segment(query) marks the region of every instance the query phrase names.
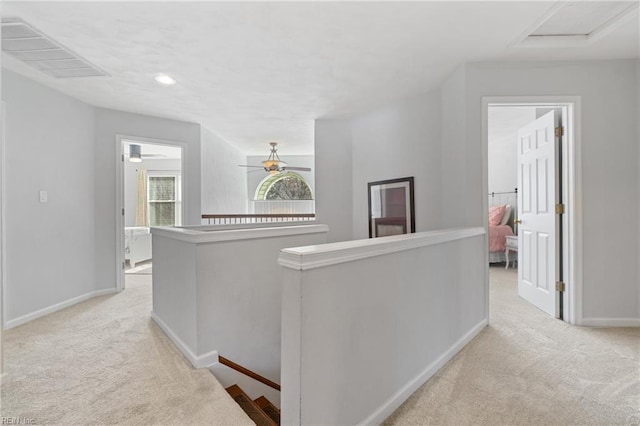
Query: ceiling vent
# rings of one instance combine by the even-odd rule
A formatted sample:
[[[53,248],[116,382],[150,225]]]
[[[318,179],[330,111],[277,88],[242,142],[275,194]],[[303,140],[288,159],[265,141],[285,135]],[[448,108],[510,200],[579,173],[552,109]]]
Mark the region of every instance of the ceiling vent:
[[[2,51],[54,78],[67,78],[88,77],[109,76],[105,72],[28,24],[19,18],[3,18],[1,23],[2,45]]]
[[[638,1],[571,1],[569,2],[562,2],[555,6],[531,29],[527,33],[518,45],[525,46],[563,47],[585,45],[603,37],[621,24],[626,18],[631,16],[638,8]]]

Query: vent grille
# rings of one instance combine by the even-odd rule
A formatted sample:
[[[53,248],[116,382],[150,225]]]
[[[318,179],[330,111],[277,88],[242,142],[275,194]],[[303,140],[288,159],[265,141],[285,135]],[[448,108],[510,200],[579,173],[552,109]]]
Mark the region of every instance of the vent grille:
[[[3,18],[1,23],[2,45],[2,51],[54,78],[66,78],[89,77],[108,76],[108,74],[36,29],[19,18]]]

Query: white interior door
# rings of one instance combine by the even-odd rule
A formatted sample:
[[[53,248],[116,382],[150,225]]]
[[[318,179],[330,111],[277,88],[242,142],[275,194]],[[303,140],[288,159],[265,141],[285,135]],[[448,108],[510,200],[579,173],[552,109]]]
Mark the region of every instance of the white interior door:
[[[518,185],[520,192],[518,199],[518,208],[520,221],[518,233],[518,291],[520,296],[548,314],[558,317],[555,282],[557,274],[556,267],[556,215],[555,211],[556,197],[556,143],[555,130],[558,120],[556,111],[551,111],[518,131]]]

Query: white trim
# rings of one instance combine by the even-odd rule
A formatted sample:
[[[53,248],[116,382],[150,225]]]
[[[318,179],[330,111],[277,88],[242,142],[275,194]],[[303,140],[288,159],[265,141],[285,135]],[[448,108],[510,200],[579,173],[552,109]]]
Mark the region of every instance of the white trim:
[[[279,265],[296,270],[308,270],[372,257],[444,243],[486,234],[485,227],[471,227],[469,228],[457,228],[408,234],[370,239],[348,241],[311,246],[281,249],[278,260]]]
[[[583,265],[582,242],[582,211],[581,204],[577,201],[582,199],[581,113],[581,96],[482,96],[482,128],[484,179],[483,188],[488,194],[488,124],[487,109],[489,105],[516,106],[551,106],[567,108],[567,122],[563,124],[566,130],[568,156],[564,157],[566,174],[563,178],[568,180],[563,182],[566,198],[567,214],[563,215],[564,222],[563,235],[566,246],[564,261],[565,281],[567,288],[563,299],[565,312],[564,321],[576,325],[582,325],[582,285]],[[488,202],[487,197],[483,197],[484,212],[488,210]],[[489,294],[488,268],[487,266],[486,289]]]
[[[583,318],[581,325],[585,326],[602,327],[640,327],[640,318]]]
[[[191,363],[194,368],[208,368],[218,363],[219,362],[218,353],[217,351],[211,351],[202,355],[195,355],[192,351],[171,329],[166,323],[160,319],[156,313],[152,311],[151,313],[151,317],[186,359]]]
[[[373,413],[358,424],[365,425],[380,424],[387,418],[419,388],[449,361],[489,324],[487,319],[483,319],[449,348],[449,349],[433,362],[427,366],[424,370],[397,392],[388,400],[384,403]]]
[[[87,293],[50,306],[8,321],[5,324],[5,330],[7,330],[22,325],[31,321],[61,310],[87,300],[95,297],[113,294],[117,292],[116,289],[104,289]]]
[[[223,229],[216,226],[175,227],[152,227],[150,232],[154,235],[158,235],[176,240],[199,244],[204,243],[228,241],[265,238],[307,234],[324,233],[328,232],[328,226],[319,224],[317,225],[276,226],[261,228]]]
[[[142,144],[151,144],[176,147],[181,148],[181,192],[182,196],[181,209],[181,215],[182,221],[189,217],[186,209],[188,198],[188,181],[186,163],[188,144],[184,142],[163,140],[144,137],[120,134],[116,134],[115,141],[116,181],[115,217],[116,219],[116,254],[115,258],[116,278],[116,287],[117,291],[122,291],[125,287],[125,273],[123,265],[125,261],[124,244],[124,217],[122,213],[124,206],[124,143],[128,141],[131,142],[138,142]]]

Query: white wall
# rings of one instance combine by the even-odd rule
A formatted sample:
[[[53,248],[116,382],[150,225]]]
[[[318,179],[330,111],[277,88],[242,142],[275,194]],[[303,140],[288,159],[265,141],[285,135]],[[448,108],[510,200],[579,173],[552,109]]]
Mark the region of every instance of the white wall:
[[[94,209],[94,111],[92,107],[27,79],[7,70],[2,70],[2,97],[6,104],[6,222],[7,274],[5,319],[14,320],[42,309],[94,291],[94,246],[95,232]],[[48,203],[39,203],[39,190],[48,190]]]
[[[637,126],[636,141],[638,147],[638,164],[637,169],[640,170],[640,58],[636,62],[636,106]],[[640,224],[638,227],[638,258],[637,256],[638,274],[639,279],[637,283],[638,287],[638,318],[640,318]],[[640,212],[640,171],[637,176],[638,188],[638,212]]]
[[[352,143],[351,124],[349,120],[315,120],[315,163],[314,167],[316,191],[316,221],[329,225],[328,241],[332,242],[349,240],[353,239],[353,228]]]
[[[282,424],[327,425],[379,424],[453,356],[487,324],[488,314],[485,303],[486,288],[481,278],[486,268],[483,256],[476,256],[486,248],[483,227],[422,233],[282,250],[279,261],[284,267],[282,309]]]
[[[124,192],[125,214],[125,227],[129,227],[136,226],[135,219],[136,219],[138,199],[138,170],[163,171],[181,171],[181,159],[143,159],[142,163],[129,162],[125,158],[124,177]]]
[[[415,208],[415,220],[417,232],[441,228],[441,214],[440,201],[442,196],[441,179],[441,120],[440,91],[434,91],[413,97],[396,101],[356,118],[352,121],[353,167],[353,235],[355,239],[368,238],[368,182],[414,176]]]
[[[473,180],[481,182],[483,173],[479,168],[468,169],[471,163],[482,163],[482,117],[481,104],[483,96],[562,95],[580,96],[582,100],[582,137],[580,141],[582,156],[582,197],[579,201],[583,216],[583,316],[587,322],[595,323],[599,321],[637,319],[639,309],[638,268],[634,266],[638,259],[638,239],[629,237],[638,235],[638,120],[639,114],[637,96],[638,62],[633,60],[570,62],[479,63],[468,66],[466,109],[467,135],[466,150],[459,164],[451,163],[452,173],[466,171]],[[460,198],[455,208],[477,210],[479,203],[473,198]],[[473,223],[480,224],[483,216],[477,213]]]
[[[4,242],[6,233],[5,226],[5,199],[6,195],[5,186],[5,140],[4,135],[5,131],[4,114],[5,107],[2,95],[2,59],[0,54],[0,378],[4,373],[4,361],[2,341],[2,334],[4,314],[3,305],[6,267],[5,262],[6,251]],[[0,51],[2,43],[0,38]]]
[[[488,192],[512,192],[517,186],[517,130],[536,119],[536,107],[490,107],[488,117]]]
[[[275,226],[264,226],[240,229],[233,227],[217,226],[192,228],[152,229],[154,258],[153,301],[154,317],[170,336],[189,360],[197,367],[208,366],[217,361],[218,354],[244,366],[278,383],[280,379],[280,346],[282,286],[280,268],[277,263],[279,251],[285,247],[323,244],[326,240],[327,227],[320,225],[286,226],[279,224]],[[251,259],[250,268],[246,260]]]
[[[486,154],[481,145],[468,138],[471,131],[468,127],[467,109],[468,105],[468,70],[466,64],[457,69],[450,77],[443,82],[442,91],[442,185],[443,189],[442,208],[443,227],[472,226],[484,226],[486,213],[483,208],[483,204],[487,197],[483,184],[484,172],[482,160]]]
[[[293,171],[303,177],[311,189],[313,198],[315,199],[315,187],[314,156],[310,155],[306,156],[298,155],[296,156],[280,156],[280,159],[285,162],[290,166],[307,167],[313,169],[309,172],[301,171]],[[247,189],[249,200],[253,200],[255,197],[255,193],[261,181],[268,176],[268,173],[260,169],[249,168],[245,172],[247,176]],[[261,165],[261,161],[266,159],[267,155],[263,156],[248,156],[245,163],[240,163],[238,164],[257,165]],[[252,172],[246,172],[253,170]]]
[[[247,181],[246,169],[242,169],[237,165],[246,163],[246,157],[243,153],[210,130],[202,127],[202,154],[201,158],[202,176],[202,214],[246,213],[248,208]]]
[[[201,125],[100,108],[95,108],[95,147],[94,164],[95,181],[94,190],[99,196],[95,197],[95,249],[96,269],[94,278],[97,288],[102,289],[114,288],[116,281],[116,221],[116,136],[123,135],[141,139],[148,138],[169,141],[185,145],[183,150],[185,169],[182,174],[186,182],[183,198],[185,205],[185,214],[183,224],[201,224],[201,172],[200,145]]]

